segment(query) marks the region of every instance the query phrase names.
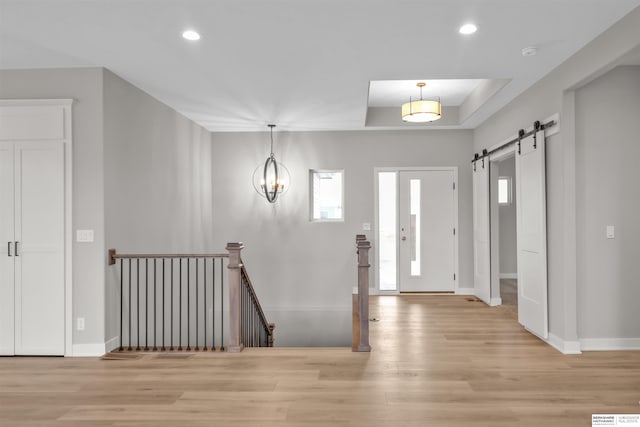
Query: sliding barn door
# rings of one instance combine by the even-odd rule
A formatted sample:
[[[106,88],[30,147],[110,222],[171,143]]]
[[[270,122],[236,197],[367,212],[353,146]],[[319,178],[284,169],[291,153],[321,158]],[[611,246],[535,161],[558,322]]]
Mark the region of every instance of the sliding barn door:
[[[535,134],[521,140],[516,152],[517,248],[518,292],[518,320],[527,329],[542,338],[548,338],[547,270],[546,235],[546,191],[545,168],[545,146],[544,131],[540,131]]]
[[[474,163],[473,168],[473,211],[474,261],[474,287],[475,295],[489,305],[491,297],[490,292],[491,277],[490,276],[490,237],[489,184],[489,159],[483,159]]]

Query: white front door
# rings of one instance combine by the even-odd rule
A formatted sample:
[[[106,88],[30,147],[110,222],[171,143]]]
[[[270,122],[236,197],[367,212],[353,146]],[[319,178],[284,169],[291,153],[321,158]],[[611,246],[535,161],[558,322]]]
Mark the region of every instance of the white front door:
[[[544,131],[540,131],[535,135],[522,139],[516,153],[517,262],[518,280],[518,318],[520,323],[531,332],[543,338],[548,338],[547,272],[546,243],[546,205],[545,160],[545,142]]]
[[[474,257],[474,292],[476,296],[486,303],[490,305],[491,296],[490,243],[489,180],[489,158],[477,161],[472,165],[473,169],[473,233],[474,239],[473,243]]]
[[[454,186],[455,178],[453,170],[430,170],[426,171],[399,171],[399,274],[400,282],[399,291],[404,292],[431,292],[454,291],[455,275],[455,244],[454,213],[455,199]]]

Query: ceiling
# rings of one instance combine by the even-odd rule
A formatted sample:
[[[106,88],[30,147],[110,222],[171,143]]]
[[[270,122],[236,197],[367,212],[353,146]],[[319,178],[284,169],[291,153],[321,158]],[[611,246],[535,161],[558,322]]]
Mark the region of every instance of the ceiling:
[[[484,103],[455,122],[442,125],[457,128],[474,128],[638,5],[638,0],[303,0],[0,0],[0,69],[104,66],[213,132],[265,130],[266,123],[276,123],[281,130],[356,130],[368,128],[369,82],[381,80],[493,80],[504,82]],[[479,26],[476,34],[465,36],[458,33],[459,26],[470,21]],[[185,29],[194,29],[203,36],[198,42],[188,42],[180,36]],[[385,99],[406,99],[417,94],[415,86],[403,95],[388,94]],[[522,56],[521,50],[529,45],[539,48],[536,56]],[[400,120],[385,127],[404,128]]]

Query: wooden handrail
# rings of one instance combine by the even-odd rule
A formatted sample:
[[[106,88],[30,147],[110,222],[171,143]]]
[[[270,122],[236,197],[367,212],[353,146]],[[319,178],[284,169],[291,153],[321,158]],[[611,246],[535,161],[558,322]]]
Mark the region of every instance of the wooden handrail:
[[[116,259],[125,259],[148,258],[167,258],[165,259],[174,258],[222,258],[229,257],[229,253],[203,254],[118,254],[115,249],[109,249],[108,254],[109,259],[108,261],[108,265],[113,265],[116,263]]]

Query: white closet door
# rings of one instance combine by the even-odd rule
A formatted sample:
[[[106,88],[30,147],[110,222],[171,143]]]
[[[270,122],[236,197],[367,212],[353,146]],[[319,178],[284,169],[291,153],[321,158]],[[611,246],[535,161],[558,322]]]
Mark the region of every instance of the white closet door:
[[[14,249],[14,161],[13,143],[0,143],[0,245],[0,300],[0,355],[14,355],[14,259],[13,255]]]
[[[490,304],[491,295],[490,288],[491,283],[490,268],[490,222],[489,199],[489,159],[476,161],[473,172],[473,201],[474,271],[474,292],[476,296],[486,303]]]
[[[544,131],[540,131],[534,136],[523,139],[520,144],[520,153],[516,152],[517,246],[518,292],[518,315],[519,321],[526,329],[543,338],[548,338],[547,272],[546,237],[546,207],[545,148]]]
[[[18,243],[17,252],[14,257],[15,267],[15,353],[21,355],[63,355],[65,339],[64,282],[64,160],[62,143],[50,142],[43,143],[33,142],[23,142],[15,146],[15,239]]]

